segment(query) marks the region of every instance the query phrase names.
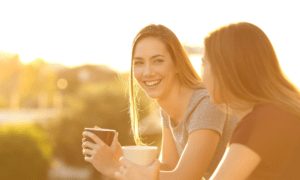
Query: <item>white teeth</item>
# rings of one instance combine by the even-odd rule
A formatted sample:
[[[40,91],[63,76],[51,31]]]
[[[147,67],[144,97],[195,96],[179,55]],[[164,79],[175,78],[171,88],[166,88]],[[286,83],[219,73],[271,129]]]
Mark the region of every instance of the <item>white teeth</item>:
[[[145,81],[145,85],[148,86],[155,86],[159,84],[160,82],[160,80],[155,80],[157,81]]]

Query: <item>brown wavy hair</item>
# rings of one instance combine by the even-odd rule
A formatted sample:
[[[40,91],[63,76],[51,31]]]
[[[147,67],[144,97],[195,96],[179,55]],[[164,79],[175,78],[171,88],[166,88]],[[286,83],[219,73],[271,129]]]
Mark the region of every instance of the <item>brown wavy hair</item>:
[[[135,52],[135,48],[139,41],[145,38],[150,37],[156,38],[162,42],[165,46],[171,56],[174,63],[178,71],[178,77],[181,84],[188,87],[193,88],[203,88],[202,82],[199,76],[193,67],[185,50],[181,44],[177,37],[171,30],[164,26],[160,25],[150,24],[139,31],[134,39],[132,49],[131,67],[130,74],[129,87],[130,109],[131,125],[134,136],[135,142],[138,144],[142,144],[139,134],[138,127],[138,111],[137,113],[138,100],[137,96],[138,90],[137,83],[134,78],[133,69],[133,63],[132,59]]]
[[[258,26],[245,22],[230,24],[214,31],[207,36],[204,41],[205,51],[205,58],[210,64],[213,80],[217,86],[215,92],[218,92],[222,103],[228,104],[231,109],[238,109],[239,107],[265,103],[272,103],[280,106],[292,113],[300,117],[300,97],[298,89],[288,80],[281,70],[276,54],[270,41],[264,32]]]

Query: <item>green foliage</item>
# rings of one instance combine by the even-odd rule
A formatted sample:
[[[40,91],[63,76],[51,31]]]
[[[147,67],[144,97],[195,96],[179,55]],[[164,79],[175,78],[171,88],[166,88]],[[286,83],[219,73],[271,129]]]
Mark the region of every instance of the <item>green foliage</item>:
[[[87,165],[83,158],[81,146],[82,132],[85,127],[89,127],[98,126],[104,128],[109,128],[117,130],[119,134],[119,140],[122,145],[127,145],[134,144],[133,138],[131,133],[129,113],[129,104],[127,88],[127,82],[123,81],[118,78],[111,79],[111,81],[103,83],[88,83],[81,86],[75,94],[69,94],[66,98],[68,108],[64,110],[61,118],[51,125],[50,125],[55,144],[55,154],[69,164],[75,166]],[[149,110],[142,104],[142,114],[147,114]],[[140,102],[146,105],[146,100]]]
[[[116,129],[119,133],[119,139],[122,144],[132,144],[133,140],[130,134],[130,123],[128,111],[128,97],[125,95],[123,85],[116,79],[110,82],[104,83],[88,83],[78,89],[75,94],[71,94],[66,97],[67,103],[67,107],[61,117],[61,118],[50,125],[51,129],[51,133],[55,143],[55,154],[60,158],[70,165],[79,166],[87,164],[83,159],[81,146],[82,132],[85,126],[86,127],[100,126],[99,127]]]
[[[23,125],[17,124],[9,125],[1,125],[0,130],[0,179],[19,180],[19,179],[26,180],[40,180],[47,179],[48,170],[50,165],[51,158],[52,152],[52,147],[47,138],[47,135],[38,126],[30,124]]]
[[[5,106],[4,107],[9,105],[9,98],[11,94],[16,92],[16,88],[18,85],[18,80],[20,76],[22,68],[18,55],[0,53],[0,88],[1,86],[0,91],[1,106]]]
[[[51,107],[53,103],[54,96],[57,91],[56,83],[57,77],[57,70],[52,66],[46,63],[41,59],[37,59],[33,62],[29,64],[23,65],[20,61],[18,55],[10,55],[4,56],[0,53],[0,93],[0,107],[8,108],[8,107],[12,108],[27,107],[25,108],[40,107]],[[41,99],[45,100],[42,104]]]

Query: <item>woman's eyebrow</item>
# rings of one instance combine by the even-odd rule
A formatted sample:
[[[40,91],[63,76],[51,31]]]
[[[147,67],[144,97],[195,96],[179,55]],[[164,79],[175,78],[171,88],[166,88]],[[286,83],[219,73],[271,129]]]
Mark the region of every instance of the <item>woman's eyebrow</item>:
[[[153,59],[159,57],[165,57],[163,55],[157,54],[159,55],[155,55],[150,58],[151,59]]]
[[[156,55],[154,55],[150,57],[150,59],[154,59],[158,57],[164,57],[164,55],[158,54]],[[144,58],[137,56],[132,58],[135,60],[143,60]]]

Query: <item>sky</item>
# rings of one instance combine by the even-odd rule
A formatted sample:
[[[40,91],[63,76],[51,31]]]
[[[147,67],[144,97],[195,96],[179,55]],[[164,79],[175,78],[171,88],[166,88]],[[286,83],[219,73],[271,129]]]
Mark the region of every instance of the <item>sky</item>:
[[[283,69],[289,78],[300,87],[300,57],[298,44],[300,40],[300,26],[299,22],[300,13],[298,4],[296,0],[274,0],[270,1],[256,0],[183,0],[179,1],[173,0],[153,0],[149,1],[141,0],[18,0],[0,0],[0,51],[19,54],[21,61],[25,63],[41,58],[50,63],[57,63],[69,66],[76,66],[84,64],[103,64],[117,71],[124,72],[130,70],[130,57],[132,41],[137,32],[145,26],[151,23],[162,24],[173,30],[183,44],[201,47],[204,37],[211,31],[223,25],[234,22],[247,21],[256,24],[266,32],[274,46]],[[200,71],[200,57],[195,56],[191,58],[196,69]]]

